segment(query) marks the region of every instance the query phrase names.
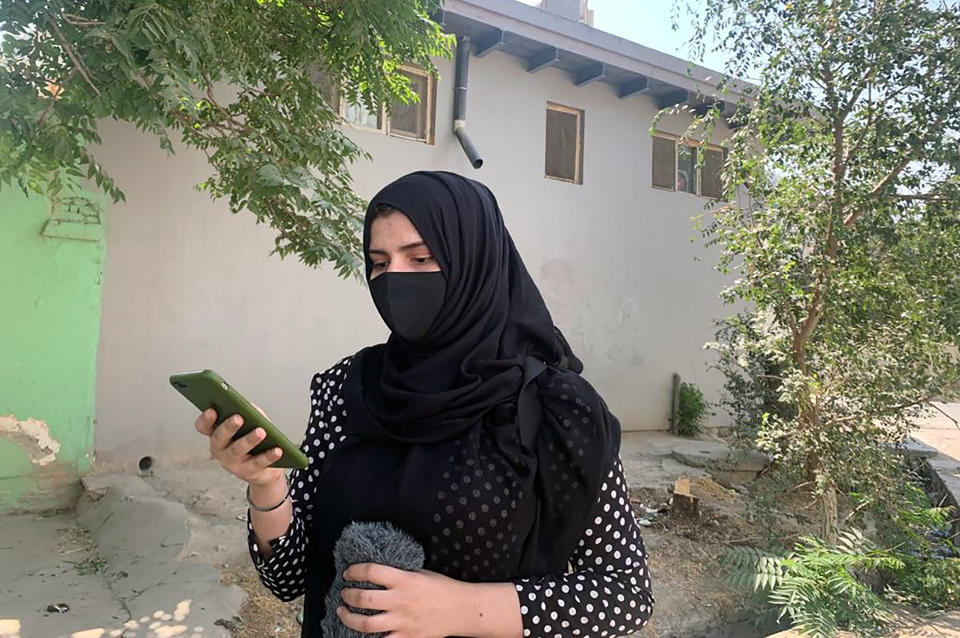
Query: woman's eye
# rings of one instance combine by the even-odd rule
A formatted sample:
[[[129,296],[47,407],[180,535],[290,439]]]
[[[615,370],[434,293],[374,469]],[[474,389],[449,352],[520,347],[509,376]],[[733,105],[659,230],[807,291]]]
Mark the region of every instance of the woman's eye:
[[[424,257],[414,258],[413,261],[419,265],[425,265],[433,263],[435,261],[435,257],[429,256],[431,257]]]
[[[386,262],[374,262],[372,265],[372,269],[375,270],[380,270],[386,268]]]

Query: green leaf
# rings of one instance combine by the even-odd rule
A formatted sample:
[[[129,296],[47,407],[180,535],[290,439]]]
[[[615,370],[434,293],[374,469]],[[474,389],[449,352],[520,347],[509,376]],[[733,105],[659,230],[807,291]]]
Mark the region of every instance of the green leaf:
[[[199,187],[216,199],[227,199],[231,213],[245,209],[277,230],[277,254],[294,254],[313,267],[328,261],[341,276],[358,276],[362,272],[357,233],[364,204],[351,189],[350,164],[368,155],[339,130],[338,99],[311,81],[321,68],[330,84],[339,84],[370,103],[382,104],[407,101],[413,96],[398,66],[411,62],[434,72],[433,57],[451,55],[451,40],[427,17],[439,8],[439,0],[390,0],[349,4],[349,9],[334,13],[305,10],[303,3],[269,1],[244,3],[215,0],[211,2],[170,4],[147,0],[94,4],[70,0],[54,4],[29,3],[21,9],[0,12],[3,92],[0,99],[0,180],[54,198],[63,192],[52,176],[62,169],[88,177],[97,189],[122,202],[123,192],[85,150],[86,144],[98,142],[98,122],[113,119],[126,121],[159,138],[161,148],[173,153],[172,135],[187,147],[206,153],[212,174]],[[48,81],[62,89],[51,111]],[[63,55],[67,44],[73,56]]]

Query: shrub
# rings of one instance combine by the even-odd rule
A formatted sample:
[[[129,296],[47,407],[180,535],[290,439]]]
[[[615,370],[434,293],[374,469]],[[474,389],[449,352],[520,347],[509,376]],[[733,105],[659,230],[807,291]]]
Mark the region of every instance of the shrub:
[[[677,413],[677,432],[683,436],[694,436],[702,432],[702,428],[709,406],[700,389],[692,383],[682,382],[679,389],[679,397]]]

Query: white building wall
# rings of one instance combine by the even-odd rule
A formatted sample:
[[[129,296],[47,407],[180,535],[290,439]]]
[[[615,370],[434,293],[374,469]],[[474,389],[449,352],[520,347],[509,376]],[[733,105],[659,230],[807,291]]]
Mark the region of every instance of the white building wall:
[[[619,100],[611,86],[599,83],[577,88],[566,73],[554,68],[528,74],[522,60],[498,52],[470,62],[467,126],[486,163],[481,170],[472,170],[452,134],[453,61],[441,61],[436,106],[436,145],[427,145],[360,130],[350,133],[375,159],[354,167],[355,187],[366,198],[393,179],[415,169],[452,169],[485,182],[498,197],[506,222],[557,323],[586,364],[585,375],[599,390],[626,429],[667,429],[672,372],[699,385],[714,400],[722,380],[705,366],[709,355],[701,346],[713,336],[712,318],[726,313],[716,296],[724,280],[710,268],[717,258],[698,241],[690,218],[700,213],[705,201],[692,195],[654,190],[651,186],[651,142],[647,131],[657,107],[649,97],[638,95]],[[261,407],[292,439],[301,440],[309,404],[308,391],[311,375],[387,334],[362,283],[338,279],[330,268],[309,269],[292,258],[268,257],[274,234],[248,214],[230,215],[224,202],[214,202],[192,187],[209,173],[203,155],[185,150],[168,158],[153,140],[124,125],[108,125],[99,156],[127,195],[127,202],[108,210],[106,268],[98,367],[96,446],[100,467],[131,469],[142,455],[171,464],[207,456],[206,444],[192,429],[196,411],[169,386],[166,378],[174,371],[214,368]],[[583,185],[575,185],[544,178],[545,106],[550,101],[585,110]],[[685,124],[672,117],[660,129],[681,133]],[[711,424],[727,425],[721,414]]]

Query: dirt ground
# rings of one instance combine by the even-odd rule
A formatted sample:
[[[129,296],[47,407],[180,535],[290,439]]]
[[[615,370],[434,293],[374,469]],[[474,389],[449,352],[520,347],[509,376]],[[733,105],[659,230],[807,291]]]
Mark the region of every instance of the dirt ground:
[[[742,494],[723,487],[709,478],[695,477],[690,479],[690,492],[701,499],[701,516],[694,518],[666,513],[650,515],[647,508],[655,509],[666,504],[669,495],[666,490],[634,490],[632,499],[638,520],[650,522],[643,527],[643,537],[647,548],[656,604],[653,618],[640,636],[655,638],[686,638],[729,635],[744,638],[765,635],[739,623],[735,633],[725,634],[718,626],[733,624],[748,601],[746,595],[734,589],[724,581],[720,561],[732,545],[748,543],[755,540],[756,530],[746,519],[746,504]]]
[[[282,602],[271,594],[261,583],[252,563],[248,560],[229,565],[221,571],[223,583],[239,585],[246,592],[247,596],[239,616],[231,630],[234,638],[258,638],[272,636],[290,638],[300,636],[300,626],[296,618],[302,607],[302,599],[289,603]]]

